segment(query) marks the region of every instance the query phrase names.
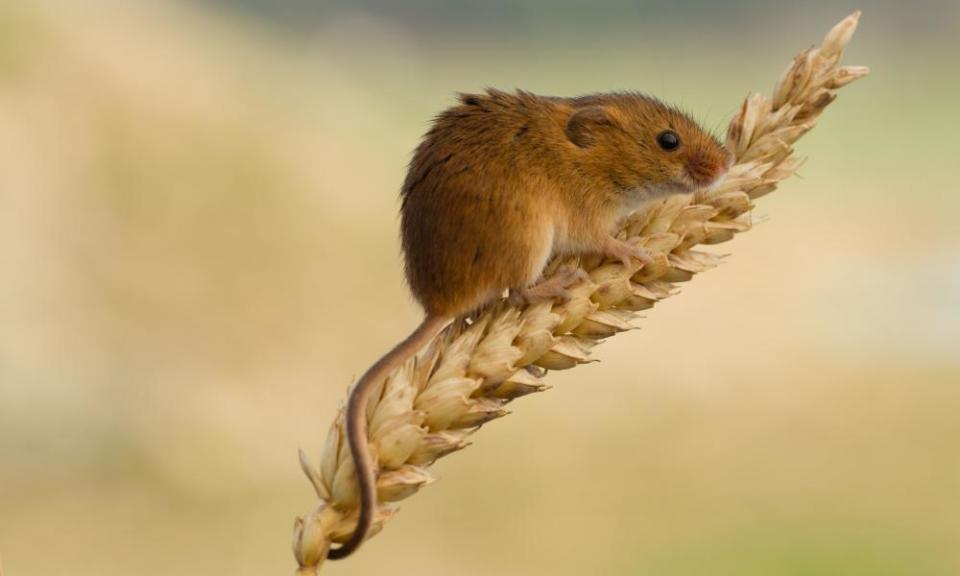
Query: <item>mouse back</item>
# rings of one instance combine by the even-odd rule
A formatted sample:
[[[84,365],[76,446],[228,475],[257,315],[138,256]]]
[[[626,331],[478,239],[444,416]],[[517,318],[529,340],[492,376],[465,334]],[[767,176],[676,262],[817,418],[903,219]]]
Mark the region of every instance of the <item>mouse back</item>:
[[[530,161],[527,131],[539,112],[529,107],[538,105],[537,97],[492,91],[485,95],[461,95],[461,104],[440,113],[414,153],[401,193],[401,228],[407,280],[413,294],[428,313],[455,317],[481,306],[508,288],[523,287],[534,281],[552,252],[552,229],[543,216],[551,211],[551,196],[536,162]]]

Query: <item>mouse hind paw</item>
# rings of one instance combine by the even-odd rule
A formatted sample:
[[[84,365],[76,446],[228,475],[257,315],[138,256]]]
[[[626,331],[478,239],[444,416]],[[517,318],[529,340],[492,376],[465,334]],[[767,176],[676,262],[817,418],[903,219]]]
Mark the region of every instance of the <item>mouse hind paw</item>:
[[[639,261],[643,265],[649,264],[653,262],[653,255],[643,247],[633,244],[609,236],[602,246],[602,254],[608,257],[620,261],[627,269],[638,268],[635,262]]]
[[[589,275],[582,268],[572,267],[561,267],[554,275],[531,286],[512,289],[509,298],[511,303],[518,306],[550,302],[567,303],[572,297],[571,288],[583,280],[589,279]]]

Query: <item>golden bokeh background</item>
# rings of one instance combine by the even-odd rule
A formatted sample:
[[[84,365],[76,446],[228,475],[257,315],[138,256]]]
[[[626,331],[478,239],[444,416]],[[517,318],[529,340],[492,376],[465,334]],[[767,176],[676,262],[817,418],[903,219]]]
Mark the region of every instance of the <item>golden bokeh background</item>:
[[[396,211],[406,161],[432,114],[453,102],[452,93],[492,86],[561,94],[640,88],[682,105],[719,132],[748,90],[768,91],[788,60],[856,7],[865,12],[846,62],[872,66],[872,76],[845,90],[799,147],[810,162],[756,209],[763,225],[718,249],[732,254],[725,265],[683,286],[683,294],[649,311],[640,331],[617,336],[596,351],[602,362],[549,376],[554,390],[515,402],[512,415],[483,429],[469,449],[437,464],[438,482],[403,504],[401,514],[353,559],[324,569],[332,574],[759,576],[936,576],[960,573],[960,193],[957,183],[960,6],[954,1],[774,4],[751,1],[479,2],[317,1],[4,0],[0,5],[0,556],[6,575],[290,574],[292,520],[313,507],[313,492],[297,466],[298,446],[317,457],[326,429],[351,380],[417,323],[420,314],[402,284]]]

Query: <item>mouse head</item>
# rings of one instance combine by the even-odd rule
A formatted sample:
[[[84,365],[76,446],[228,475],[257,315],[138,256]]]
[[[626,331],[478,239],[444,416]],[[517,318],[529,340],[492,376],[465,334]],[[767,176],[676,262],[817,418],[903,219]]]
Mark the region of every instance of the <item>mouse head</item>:
[[[575,148],[579,167],[592,176],[607,179],[612,186],[624,192],[643,191],[648,198],[670,194],[691,192],[712,186],[727,172],[733,159],[716,138],[679,110],[642,94],[626,93],[583,97],[572,100],[574,108],[565,125],[566,135]]]

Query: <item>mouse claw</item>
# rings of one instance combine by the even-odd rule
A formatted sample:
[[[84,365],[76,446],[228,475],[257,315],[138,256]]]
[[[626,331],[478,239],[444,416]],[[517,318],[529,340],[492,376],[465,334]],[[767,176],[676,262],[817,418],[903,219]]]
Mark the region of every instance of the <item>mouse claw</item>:
[[[653,255],[649,251],[642,247],[611,237],[604,243],[602,253],[606,256],[618,260],[628,269],[637,267],[634,261],[639,261],[642,265],[651,264],[654,260]]]

